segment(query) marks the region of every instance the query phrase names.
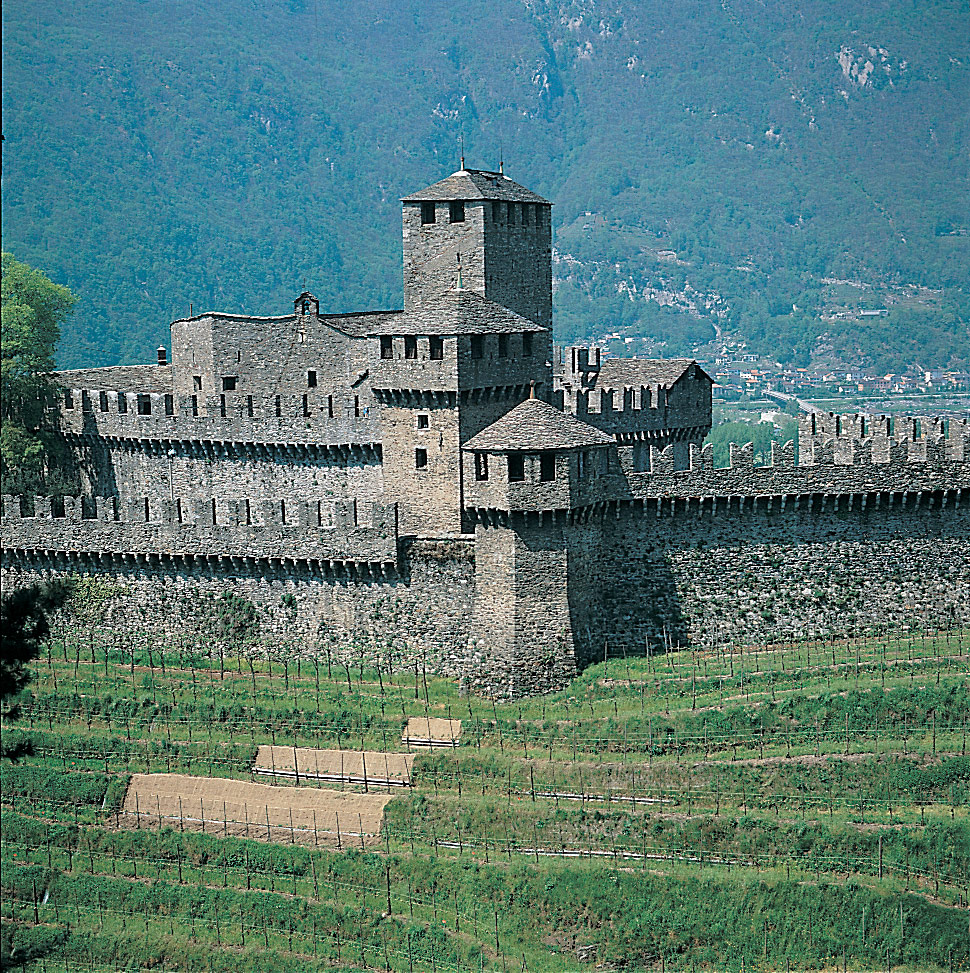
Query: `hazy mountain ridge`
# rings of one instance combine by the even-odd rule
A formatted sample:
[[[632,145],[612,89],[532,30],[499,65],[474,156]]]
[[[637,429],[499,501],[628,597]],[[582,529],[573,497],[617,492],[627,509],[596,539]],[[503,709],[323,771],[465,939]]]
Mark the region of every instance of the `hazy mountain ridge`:
[[[652,294],[716,295],[717,322],[767,351],[805,356],[824,332],[849,353],[902,365],[915,353],[942,365],[967,359],[970,183],[966,161],[970,140],[970,13],[959,3],[814,5],[809,15],[794,3],[702,0],[677,4],[613,2],[423,3],[418,9],[372,0],[348,6],[316,1],[218,5],[79,2],[68,8],[41,0],[4,6],[4,246],[71,286],[81,297],[75,332],[63,344],[64,364],[146,359],[174,313],[201,306],[279,314],[305,279],[332,311],[400,304],[399,196],[458,167],[457,133],[464,126],[467,164],[494,168],[503,148],[509,173],[555,201],[556,249],[569,258],[569,273],[557,273],[558,325],[565,337],[615,330],[649,334],[672,353],[711,336],[714,312],[663,309]],[[829,277],[942,290],[932,306],[916,302],[875,323],[832,318]]]

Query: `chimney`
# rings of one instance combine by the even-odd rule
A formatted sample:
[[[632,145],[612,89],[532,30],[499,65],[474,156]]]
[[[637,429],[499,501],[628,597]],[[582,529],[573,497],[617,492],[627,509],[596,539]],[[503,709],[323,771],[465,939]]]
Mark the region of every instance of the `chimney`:
[[[164,366],[168,364],[167,359],[167,354],[165,346],[159,346],[157,353],[157,362],[159,366]]]

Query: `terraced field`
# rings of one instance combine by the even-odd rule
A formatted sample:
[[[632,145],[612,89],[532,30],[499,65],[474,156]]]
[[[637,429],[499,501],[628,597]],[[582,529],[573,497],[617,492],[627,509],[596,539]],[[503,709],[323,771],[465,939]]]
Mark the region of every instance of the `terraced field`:
[[[970,759],[967,755],[970,631],[765,646],[728,646],[597,664],[561,693],[513,703],[460,696],[454,684],[412,669],[380,670],[301,659],[286,662],[208,656],[184,647],[132,649],[79,633],[54,641],[36,665],[36,679],[4,720],[2,763],[2,944],[4,964],[32,969],[253,971],[347,969],[436,970],[970,970]]]

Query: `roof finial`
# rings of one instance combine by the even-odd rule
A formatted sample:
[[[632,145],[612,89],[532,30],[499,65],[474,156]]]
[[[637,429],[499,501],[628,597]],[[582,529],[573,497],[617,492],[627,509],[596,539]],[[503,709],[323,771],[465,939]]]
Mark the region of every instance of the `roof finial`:
[[[530,393],[529,398],[534,400],[536,398],[535,391],[536,384],[535,380],[530,380]]]
[[[460,170],[463,171],[465,170],[464,141],[463,126],[462,122],[460,129]]]
[[[458,271],[457,276],[456,290],[461,291],[464,289],[462,276],[461,255],[458,251],[457,256]]]
[[[499,173],[500,175],[504,175],[504,145],[500,141],[500,150]]]

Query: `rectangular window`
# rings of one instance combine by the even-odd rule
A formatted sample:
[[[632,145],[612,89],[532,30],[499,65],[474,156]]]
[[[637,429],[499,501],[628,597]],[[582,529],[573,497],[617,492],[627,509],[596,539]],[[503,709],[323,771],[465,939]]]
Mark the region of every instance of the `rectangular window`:
[[[421,202],[421,221],[423,225],[434,224],[436,221],[436,207],[434,202]]]
[[[237,377],[233,376],[225,376],[222,380],[222,387],[224,392],[228,392],[235,391],[237,386]]]
[[[507,334],[500,334],[498,337],[498,358],[507,358],[509,353],[509,343]]]
[[[423,448],[419,448],[415,450],[415,468],[420,470],[427,468],[428,462],[427,450]]]
[[[492,223],[501,223],[501,203],[497,201],[493,202],[491,207],[492,211]]]
[[[307,375],[307,388],[317,388],[317,372],[314,370],[308,370]]]
[[[404,342],[405,358],[411,360],[417,359],[417,339],[413,336],[406,336]]]
[[[540,455],[540,480],[546,482],[555,480],[556,476],[555,461],[556,457],[554,452],[542,452]]]
[[[530,219],[529,220],[531,207],[528,203],[521,204],[522,222],[523,225],[529,225]]]
[[[119,414],[127,414],[128,408],[127,393],[119,393],[117,401]]]
[[[247,395],[247,413],[250,418],[254,417],[254,412],[253,395]]]
[[[226,397],[224,393],[220,395],[220,413],[221,417],[226,417],[227,413],[226,402]]]
[[[275,398],[275,412],[277,418],[281,417],[281,396],[277,395]]]
[[[524,455],[520,453],[512,453],[508,455],[508,476],[509,482],[521,482],[525,480],[524,467]]]
[[[67,410],[74,410],[74,399],[72,390],[68,389],[69,390],[65,390],[64,397],[64,408]]]
[[[483,337],[479,335],[472,335],[470,341],[470,350],[471,358],[476,359],[482,359],[484,348]]]
[[[305,393],[302,397],[302,413],[304,417],[308,417],[310,415],[308,397]]]
[[[426,414],[418,414],[417,417],[416,428],[420,430],[421,429],[429,429],[429,416]]]
[[[198,397],[194,394],[191,398],[191,405],[192,413],[193,417],[198,417],[199,413],[198,408]]]
[[[431,337],[429,340],[429,356],[431,360],[443,360],[443,338],[437,337]]]
[[[488,479],[488,456],[484,453],[475,453],[475,476],[477,481],[484,481]]]
[[[524,357],[531,357],[533,353],[533,335],[530,333],[523,333],[522,338],[522,349]]]
[[[465,205],[463,201],[451,201],[449,204],[449,218],[451,223],[465,222]]]
[[[170,417],[174,415],[174,398],[173,394],[165,394],[164,399],[164,405],[165,415]]]
[[[149,394],[139,394],[137,397],[137,407],[139,415],[151,415],[151,400]]]
[[[193,378],[193,389],[196,393],[202,391],[203,386],[202,375],[194,375]]]
[[[507,205],[508,209],[508,221],[509,225],[514,225],[516,221],[516,204],[510,201]]]
[[[106,391],[99,391],[99,408],[101,412],[108,412],[108,397]]]
[[[391,336],[382,336],[380,339],[380,355],[382,359],[393,359],[393,341]]]
[[[328,417],[333,419],[334,415],[334,400],[331,394],[328,398]]]
[[[582,478],[586,475],[587,456],[586,452],[582,451],[577,454],[577,472],[579,477]]]

